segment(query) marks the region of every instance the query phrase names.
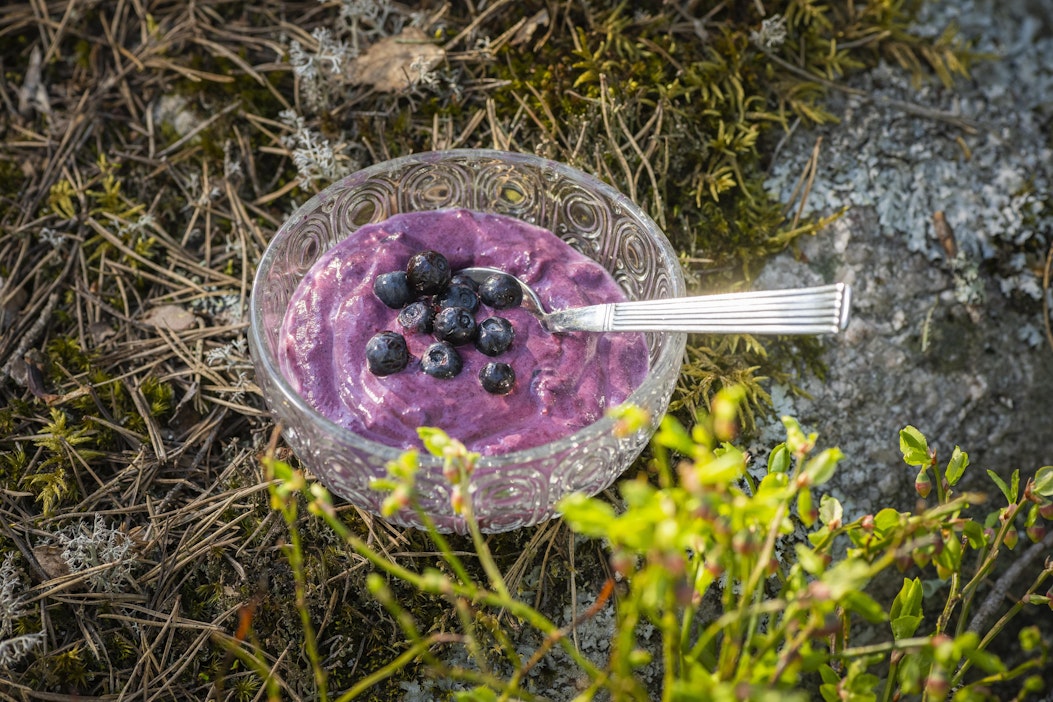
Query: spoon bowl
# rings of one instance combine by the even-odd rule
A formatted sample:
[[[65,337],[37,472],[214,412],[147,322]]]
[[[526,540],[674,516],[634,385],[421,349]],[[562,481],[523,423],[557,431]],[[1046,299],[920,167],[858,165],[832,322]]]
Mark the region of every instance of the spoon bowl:
[[[664,331],[698,333],[774,334],[784,335],[836,333],[846,328],[850,314],[850,287],[843,283],[783,290],[738,292],[689,297],[609,303],[561,310],[549,311],[533,289],[519,278],[498,269],[486,267],[469,267],[457,271],[480,284],[493,275],[506,275],[518,284],[523,294],[522,306],[538,318],[543,328],[550,332],[587,331],[592,332]]]

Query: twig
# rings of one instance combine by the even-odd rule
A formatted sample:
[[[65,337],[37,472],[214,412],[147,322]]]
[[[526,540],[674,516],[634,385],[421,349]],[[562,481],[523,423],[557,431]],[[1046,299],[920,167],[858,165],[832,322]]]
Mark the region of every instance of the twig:
[[[928,119],[945,122],[970,134],[976,134],[979,130],[978,124],[963,117],[915,103],[882,96],[875,96],[863,90],[843,85],[816,75],[777,56],[769,50],[761,48],[764,54],[776,64],[788,71],[800,77],[817,83],[827,88],[858,97],[866,101],[887,105],[904,112]]]
[[[1053,244],[1052,242],[1048,250],[1044,269],[1042,287],[1043,317],[1047,339],[1052,350],[1053,348],[1053,323],[1051,323],[1051,312],[1049,304],[1049,294],[1051,279],[1051,272],[1053,272]]]
[[[802,216],[817,174],[821,143],[823,139],[821,135],[816,141],[808,161],[797,182],[784,210],[784,216],[788,213],[800,193],[801,197],[790,228],[795,229],[798,225]]]
[[[995,583],[991,591],[978,609],[967,627],[967,631],[978,632],[984,630],[1016,581],[1032,564],[1036,560],[1043,555],[1048,555],[1049,551],[1053,546],[1053,531],[1049,531],[1042,541],[1033,544],[1016,559],[1013,563]]]
[[[608,90],[606,76],[601,73],[600,78],[600,107],[605,131],[610,142],[611,150],[616,158],[624,173],[628,188],[630,201],[637,201],[636,184],[630,167],[614,135],[608,114],[607,99]]]
[[[49,295],[40,315],[23,337],[21,341],[10,356],[0,372],[4,376],[9,377],[21,383],[24,379],[16,378],[15,365],[21,361],[26,353],[42,336],[50,321],[52,313],[59,297],[57,290]]]

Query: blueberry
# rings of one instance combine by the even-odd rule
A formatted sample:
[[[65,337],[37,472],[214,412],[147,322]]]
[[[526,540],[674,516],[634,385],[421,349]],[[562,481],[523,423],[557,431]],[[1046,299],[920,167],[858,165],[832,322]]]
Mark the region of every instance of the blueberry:
[[[391,331],[382,331],[373,336],[366,344],[366,359],[369,370],[374,374],[380,376],[390,375],[405,368],[408,362],[409,355],[405,340],[401,335]]]
[[[484,389],[491,394],[498,394],[503,395],[508,393],[512,390],[515,383],[515,374],[513,369],[507,363],[497,362],[489,362],[480,370],[479,377],[480,381]]]
[[[479,296],[484,303],[495,309],[503,309],[518,306],[522,300],[522,290],[517,282],[512,276],[505,274],[492,274],[479,287]]]
[[[438,294],[449,284],[451,276],[450,266],[446,258],[441,254],[432,250],[425,250],[412,256],[407,264],[406,273],[410,288],[421,294],[428,295]]]
[[[462,285],[470,288],[473,292],[477,292],[479,288],[479,283],[473,278],[467,275],[461,274],[456,274],[451,277],[450,286],[457,285]]]
[[[441,308],[450,307],[463,307],[473,313],[479,308],[479,299],[476,293],[472,288],[462,285],[456,285],[452,284],[436,297],[437,306]]]
[[[426,301],[420,301],[412,302],[401,310],[397,318],[398,323],[408,332],[425,333],[431,333],[433,329],[433,324],[435,312],[431,305]]]
[[[438,310],[433,323],[433,332],[438,340],[448,342],[453,345],[461,345],[471,342],[476,335],[477,327],[474,317],[469,310],[461,307],[449,307]]]
[[[489,356],[497,356],[509,348],[514,338],[514,331],[510,322],[505,318],[493,316],[486,319],[479,323],[475,346],[482,353]]]
[[[441,341],[432,344],[426,349],[421,358],[420,363],[422,370],[429,375],[438,378],[452,378],[461,372],[463,365],[460,355],[452,345],[446,342]]]
[[[375,295],[387,306],[394,309],[402,308],[414,298],[408,284],[407,275],[404,271],[396,271],[379,275],[374,279],[373,290]]]

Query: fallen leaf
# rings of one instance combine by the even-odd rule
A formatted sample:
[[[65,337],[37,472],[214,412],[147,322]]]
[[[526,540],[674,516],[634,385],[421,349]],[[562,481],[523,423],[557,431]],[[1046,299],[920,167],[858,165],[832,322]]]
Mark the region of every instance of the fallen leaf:
[[[548,25],[549,21],[549,17],[548,10],[544,8],[528,19],[519,27],[515,35],[509,43],[512,46],[522,44],[530,40],[539,27]]]
[[[26,381],[25,385],[36,398],[41,399],[50,404],[55,401],[58,397],[57,395],[47,392],[44,381],[44,361],[43,356],[39,350],[35,349],[31,349],[24,356],[23,361],[26,374]]]
[[[153,308],[146,313],[142,319],[143,323],[159,328],[166,328],[171,331],[176,332],[184,331],[197,326],[198,321],[194,314],[177,305],[163,305]]]
[[[97,346],[109,338],[116,335],[117,331],[109,323],[101,322],[94,322],[88,325],[88,331],[94,342]]]
[[[42,59],[39,47],[34,45],[29,58],[29,63],[22,86],[18,91],[19,100],[17,112],[24,117],[29,117],[35,111],[48,116],[52,115],[48,93],[42,82]]]
[[[68,563],[61,556],[63,548],[53,545],[37,545],[32,548],[33,554],[41,568],[50,580],[67,575],[71,572]]]
[[[445,58],[444,49],[429,42],[428,36],[420,29],[411,27],[405,29],[398,35],[381,39],[370,46],[365,53],[355,58],[348,66],[348,78],[353,84],[368,85],[381,92],[392,92],[403,91],[421,82],[425,75]]]

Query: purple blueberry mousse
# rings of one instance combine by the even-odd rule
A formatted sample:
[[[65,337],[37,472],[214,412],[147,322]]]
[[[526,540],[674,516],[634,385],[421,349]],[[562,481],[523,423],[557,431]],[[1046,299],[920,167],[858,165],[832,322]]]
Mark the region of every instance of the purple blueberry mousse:
[[[494,267],[520,277],[534,288],[550,310],[624,300],[625,295],[607,271],[550,232],[514,218],[458,209],[401,214],[363,227],[322,256],[309,271],[291,298],[280,334],[279,354],[280,370],[293,387],[318,413],[370,440],[403,449],[420,448],[417,427],[438,427],[465,443],[470,450],[492,455],[532,448],[566,436],[600,419],[606,410],[626,400],[648,373],[648,350],[642,333],[548,333],[530,313],[518,306],[497,311],[483,304],[475,314],[479,322],[495,314],[508,320],[515,331],[512,346],[493,359],[470,345],[458,347],[464,367],[454,378],[438,378],[421,371],[419,359],[436,340],[432,334],[405,330],[397,322],[399,311],[383,303],[372,290],[378,275],[404,270],[411,257],[424,250],[435,250],[446,257],[453,271],[470,266]],[[372,337],[387,329],[404,335],[410,360],[404,369],[383,376],[369,371],[365,347]],[[488,392],[480,385],[480,370],[495,360],[509,365],[515,373],[515,385],[505,395]]]

